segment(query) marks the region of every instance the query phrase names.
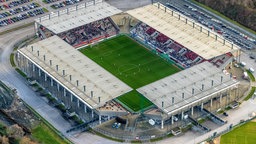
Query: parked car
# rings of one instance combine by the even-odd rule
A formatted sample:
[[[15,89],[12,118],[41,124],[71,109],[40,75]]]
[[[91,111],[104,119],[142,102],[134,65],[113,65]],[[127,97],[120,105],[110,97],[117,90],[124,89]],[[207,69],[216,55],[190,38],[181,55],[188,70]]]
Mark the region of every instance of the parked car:
[[[224,116],[228,116],[228,115],[225,111],[223,114]]]

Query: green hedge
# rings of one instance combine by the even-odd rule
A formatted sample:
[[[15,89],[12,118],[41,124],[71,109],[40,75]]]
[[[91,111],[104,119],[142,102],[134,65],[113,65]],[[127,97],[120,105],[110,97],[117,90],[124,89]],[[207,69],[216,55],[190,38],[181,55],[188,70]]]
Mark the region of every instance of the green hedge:
[[[255,82],[253,81],[255,81],[255,77],[254,76],[251,72],[252,71],[246,70],[248,74],[249,78],[250,76],[251,81]]]
[[[27,75],[20,70],[21,69],[16,68],[15,69],[19,74],[25,78],[27,78]]]
[[[14,53],[11,53],[10,58],[10,62],[12,66],[12,67],[16,67],[16,65],[14,61]]]
[[[246,97],[244,100],[246,100],[246,101],[250,99],[254,94],[255,90],[256,87],[252,87],[250,92]]]

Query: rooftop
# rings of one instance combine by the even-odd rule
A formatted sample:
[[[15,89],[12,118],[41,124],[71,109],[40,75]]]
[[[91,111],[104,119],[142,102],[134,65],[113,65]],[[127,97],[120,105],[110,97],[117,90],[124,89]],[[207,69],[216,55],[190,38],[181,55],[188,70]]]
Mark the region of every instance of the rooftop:
[[[224,74],[221,69],[218,68],[212,64],[207,61],[167,77],[140,88],[136,90],[147,98],[166,113],[170,115],[171,114],[188,107],[196,103],[200,102],[225,89],[227,89],[236,85],[239,83],[228,75]],[[162,108],[162,102],[164,103]]]
[[[170,9],[159,3],[154,3],[153,5],[149,5],[128,11],[127,13],[146,24],[172,39],[194,52],[206,59],[210,59],[217,56],[224,54],[228,52],[232,52],[238,49],[237,46],[228,41],[223,39],[223,37],[219,35],[198,23],[197,23],[190,19]],[[209,32],[209,37],[208,35]],[[216,39],[217,36],[217,41]]]
[[[52,77],[60,84],[67,89],[72,92],[72,94],[92,108],[96,108],[105,104],[106,102],[132,90],[130,87],[114,76],[104,69],[87,57],[75,49],[57,36],[53,36],[49,38],[38,42],[21,49],[18,51],[29,59],[41,69],[45,72]],[[93,91],[93,95],[91,98],[91,91]],[[100,102],[98,101],[100,96]]]
[[[122,11],[118,9],[101,0],[96,0],[95,4],[93,1],[92,1],[81,4],[77,6],[66,9],[62,11],[56,12],[37,19],[35,21],[39,23],[51,31],[56,34],[70,30],[80,26],[82,26],[95,21],[117,14],[121,12]]]

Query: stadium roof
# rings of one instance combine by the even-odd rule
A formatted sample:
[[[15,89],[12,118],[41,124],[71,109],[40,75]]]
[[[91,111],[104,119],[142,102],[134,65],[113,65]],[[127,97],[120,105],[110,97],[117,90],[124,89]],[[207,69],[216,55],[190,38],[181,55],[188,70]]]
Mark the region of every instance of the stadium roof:
[[[61,39],[57,36],[53,36],[49,38],[38,42],[28,46],[19,50],[19,52],[26,56],[27,58],[39,67],[45,72],[52,77],[60,84],[67,89],[74,95],[87,104],[90,108],[96,108],[105,104],[106,102],[132,90],[130,87],[111,74],[100,66]],[[91,97],[91,91],[93,91],[93,97]],[[86,90],[84,93],[84,86],[85,86]],[[78,80],[78,86],[76,85]],[[100,96],[100,104],[99,102],[99,98]],[[70,74],[71,76],[71,82],[70,79]]]
[[[233,79],[228,75],[224,74],[221,70],[212,64],[206,61],[200,64],[194,66],[188,69],[182,71],[173,75],[166,77],[162,79],[140,88],[136,90],[147,98],[166,113],[170,115],[179,111],[183,110],[204,100],[208,100],[215,94],[219,92],[234,86],[240,83]],[[164,104],[162,109],[162,101]],[[194,91],[194,94],[191,92]],[[222,78],[222,83],[221,81]]]
[[[73,7],[69,8],[69,12],[68,13],[66,8],[63,13],[60,11],[61,14],[58,17],[58,12],[50,14],[46,16],[36,19],[36,22],[40,23],[42,25],[56,34],[70,30],[80,26],[82,26],[95,21],[111,16],[117,14],[121,12],[122,11],[112,6],[105,2],[99,2],[95,4],[91,3],[92,2],[87,2],[86,5],[87,5],[85,8],[85,4],[82,4],[78,6],[78,10],[76,10],[76,7]]]
[[[193,29],[193,20],[186,17],[177,13],[178,12],[173,12],[172,16],[172,11],[168,8],[165,9],[165,6],[159,3],[155,3],[155,4],[142,7],[128,11],[127,13],[158,31],[189,49],[194,52],[206,59],[210,59],[228,52],[231,52],[239,48],[238,47],[225,40],[225,45],[223,39],[219,35],[216,41],[216,33],[212,32],[208,28],[202,27],[202,32],[200,32],[201,28],[201,24],[195,23]],[[210,31],[210,35],[208,37],[208,30]],[[185,23],[187,18],[187,24]],[[180,16],[180,21],[179,19]]]

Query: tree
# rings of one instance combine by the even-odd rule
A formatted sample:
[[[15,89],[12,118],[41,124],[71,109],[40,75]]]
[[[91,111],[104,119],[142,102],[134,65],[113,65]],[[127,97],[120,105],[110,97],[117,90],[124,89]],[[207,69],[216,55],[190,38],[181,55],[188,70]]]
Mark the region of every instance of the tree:
[[[11,126],[7,128],[7,132],[9,137],[12,137],[16,139],[19,139],[23,137],[25,133],[21,127],[19,125],[15,124],[13,125],[11,125]]]
[[[9,140],[8,137],[4,136],[1,137],[0,135],[0,143],[3,144],[9,144]]]

